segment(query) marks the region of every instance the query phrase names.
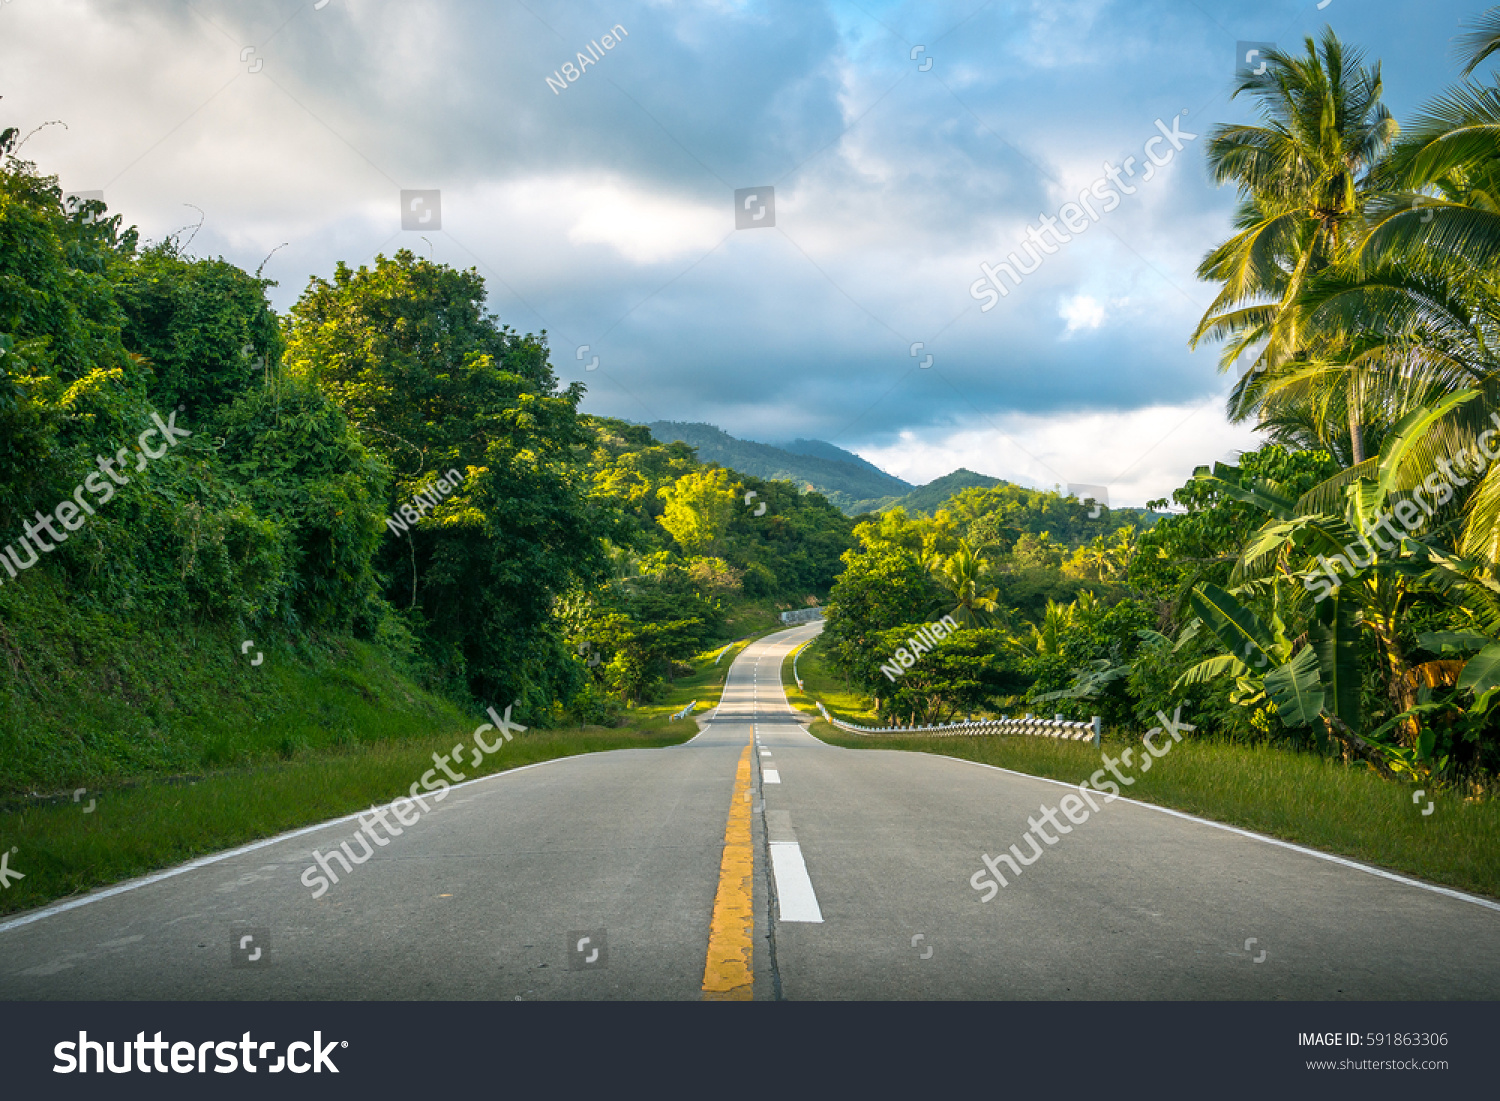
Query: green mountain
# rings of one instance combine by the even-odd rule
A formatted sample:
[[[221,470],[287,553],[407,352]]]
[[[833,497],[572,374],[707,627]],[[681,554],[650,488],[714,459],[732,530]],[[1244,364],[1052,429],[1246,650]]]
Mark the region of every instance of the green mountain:
[[[972,488],[988,488],[1005,483],[1000,479],[978,474],[963,467],[913,490],[881,508],[901,506],[910,514],[933,514],[953,496],[965,489]]]
[[[709,424],[661,421],[647,425],[654,437],[663,442],[681,441],[695,448],[700,462],[717,464],[761,479],[790,481],[805,490],[817,491],[850,516],[912,491],[912,484],[887,474],[860,457],[823,441],[798,439],[782,446],[738,439]]]
[[[1009,487],[1028,501],[1040,492],[961,468],[918,487],[881,470],[859,456],[821,440],[797,439],[772,444],[738,439],[709,424],[661,421],[645,425],[656,439],[665,442],[680,441],[695,448],[699,462],[716,464],[757,478],[790,481],[802,489],[820,493],[849,517],[903,506],[909,515],[932,515],[956,495],[969,488]]]

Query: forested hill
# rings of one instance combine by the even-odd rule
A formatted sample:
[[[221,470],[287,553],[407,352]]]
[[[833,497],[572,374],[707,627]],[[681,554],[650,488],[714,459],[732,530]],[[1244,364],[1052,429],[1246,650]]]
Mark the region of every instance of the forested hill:
[[[715,463],[762,479],[789,481],[806,490],[815,490],[848,514],[885,504],[913,489],[911,484],[883,472],[860,457],[819,440],[797,440],[784,447],[738,439],[709,424],[660,421],[648,425],[653,435],[664,442],[681,441],[695,448],[700,462]]]
[[[904,496],[892,502],[892,506],[899,506],[914,514],[933,514],[953,497],[965,489],[974,488],[986,489],[999,485],[1011,485],[1001,480],[976,473],[965,468],[959,469],[912,490]]]

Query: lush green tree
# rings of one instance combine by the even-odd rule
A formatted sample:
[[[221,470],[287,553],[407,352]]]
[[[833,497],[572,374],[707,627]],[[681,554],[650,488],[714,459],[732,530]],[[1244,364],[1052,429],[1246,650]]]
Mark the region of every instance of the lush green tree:
[[[710,554],[717,550],[740,498],[741,487],[729,470],[715,468],[686,473],[671,486],[657,491],[666,504],[658,521],[687,555]]]
[[[1195,478],[1173,492],[1171,500],[1184,513],[1163,518],[1140,537],[1128,571],[1128,583],[1160,601],[1158,629],[1169,632],[1181,625],[1180,616],[1190,589],[1204,580],[1225,586],[1239,554],[1263,515],[1255,506],[1225,492],[1224,488],[1210,481]],[[1327,452],[1290,450],[1278,444],[1269,444],[1240,456],[1238,466],[1248,477],[1277,483],[1288,496],[1298,497],[1337,472],[1339,466]],[[1151,501],[1152,508],[1166,509],[1168,500]]]
[[[1084,592],[1064,613],[1059,608],[1058,623],[1038,641],[1036,658],[1022,665],[1022,670],[1034,678],[1027,699],[1043,714],[1049,704],[1061,710],[1100,715],[1105,725],[1122,726],[1137,721],[1137,700],[1130,695],[1128,677],[1155,614],[1146,602],[1127,598],[1110,605]],[[1171,708],[1169,699],[1138,701],[1150,708]]]
[[[879,684],[869,685],[880,698],[882,714],[890,720],[904,723],[931,724],[953,721],[992,707],[997,699],[1024,692],[1029,679],[1019,670],[1017,661],[1004,653],[1004,634],[994,629],[959,629],[941,639],[894,680],[881,673]],[[907,647],[921,624],[909,624],[876,634],[874,642],[890,664],[897,649]]]
[[[887,516],[860,524],[854,531],[862,546],[844,554],[845,569],[834,586],[826,616],[825,637],[833,662],[860,683],[875,685],[879,664],[890,657],[880,650],[880,634],[911,622],[912,610],[936,607],[942,594],[923,558],[920,535],[902,516]]]
[[[557,389],[542,339],[517,334],[483,312],[484,286],[476,272],[457,272],[403,252],[356,271],[340,264],[332,281],[314,279],[287,319],[285,362],[292,375],[312,381],[344,411],[364,445],[382,458],[394,474],[386,504],[388,514],[425,496],[420,521],[382,539],[378,562],[390,579],[385,595],[397,606],[420,611],[434,655],[480,696],[505,700],[526,697],[540,707],[578,687],[579,676],[551,614],[555,599],[578,583],[602,579],[607,568],[601,538],[615,528],[609,510],[589,506],[582,448],[590,436],[575,412],[582,388]],[[434,494],[436,480],[456,470],[459,488]]]
[[[984,588],[984,562],[966,542],[961,542],[958,551],[943,561],[938,571],[938,579],[955,603],[950,613],[962,626],[971,627],[987,620],[989,616],[997,611],[997,587]]]
[[[264,387],[274,376],[281,343],[277,321],[264,295],[271,282],[255,278],[224,260],[198,260],[186,256],[174,238],[167,238],[116,269],[116,288],[125,318],[121,336],[128,347],[145,358],[153,371],[148,395],[156,407],[166,409],[181,407],[198,423],[207,423],[212,411],[228,404],[247,391]]]
[[[375,549],[386,530],[382,519],[389,477],[383,463],[353,435],[342,412],[323,394],[305,381],[292,380],[273,390],[256,387],[224,412],[220,420],[223,443],[220,459],[256,515],[274,521],[282,547],[282,569],[297,582],[289,587],[287,613],[309,627],[372,630],[383,614],[380,580],[374,568]]]

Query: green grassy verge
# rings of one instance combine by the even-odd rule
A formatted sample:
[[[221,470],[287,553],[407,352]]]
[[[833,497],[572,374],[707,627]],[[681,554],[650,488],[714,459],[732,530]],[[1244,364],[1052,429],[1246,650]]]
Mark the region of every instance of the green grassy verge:
[[[1137,781],[1124,792],[1131,798],[1187,812],[1451,887],[1500,899],[1500,800],[1432,791],[1433,814],[1423,815],[1429,796],[1414,804],[1412,786],[1385,781],[1367,768],[1269,745],[1247,745],[1188,735],[1147,772],[1125,772]],[[847,734],[818,719],[809,729],[828,744],[859,749],[877,748],[930,753],[975,761],[1074,784],[1080,783],[1101,767],[1101,750],[1090,745],[1029,737],[954,737],[930,738]],[[859,710],[860,698],[824,667],[814,646],[797,664],[807,690],[798,693],[787,661],[783,674],[789,699],[805,713],[817,714],[811,699],[820,698],[839,718],[862,723],[870,718]],[[1103,748],[1117,758],[1124,743]]]
[[[796,709],[817,720],[819,726],[828,731],[836,729],[823,722],[814,701],[820,701],[835,718],[861,725],[875,725],[876,719],[872,699],[827,667],[820,654],[821,635],[800,648],[784,664],[783,677],[788,699]],[[794,662],[804,687],[799,690],[792,676]]]
[[[487,719],[393,680],[389,688],[401,687],[394,704],[380,689],[379,669],[344,669],[312,668],[283,676],[308,678],[308,684],[289,684],[287,690],[304,691],[339,717],[335,729],[359,730],[358,738],[336,738],[312,716],[291,728],[298,740],[290,759],[264,761],[265,752],[281,744],[276,730],[257,740],[247,731],[242,749],[251,766],[196,774],[153,777],[91,787],[77,804],[67,795],[28,800],[12,798],[0,811],[0,848],[13,849],[8,867],[25,875],[0,894],[0,914],[12,913],[286,831],[358,811],[401,795],[433,765],[433,753],[447,754],[458,741],[472,748],[474,729]],[[453,766],[468,779],[543,761],[590,752],[680,744],[698,732],[695,721],[671,722],[669,716],[696,698],[696,715],[718,703],[731,657],[713,665],[714,651],[698,657],[693,675],[680,678],[663,700],[631,710],[626,726],[526,731],[474,766]]]
[[[148,624],[125,615],[79,610],[51,585],[30,585],[25,617],[0,618],[0,805],[28,794],[108,787],[145,778],[218,771],[294,759],[304,754],[445,733],[470,721],[467,712],[446,698],[419,688],[400,666],[400,640],[382,639],[369,643],[345,637],[245,636],[229,628],[190,623]]]

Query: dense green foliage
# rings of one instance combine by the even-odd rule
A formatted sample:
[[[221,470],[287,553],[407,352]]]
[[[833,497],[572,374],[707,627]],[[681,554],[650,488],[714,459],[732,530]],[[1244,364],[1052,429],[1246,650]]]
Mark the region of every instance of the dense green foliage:
[[[1137,646],[1137,633],[1156,622],[1146,602],[1131,595],[1122,582],[1134,548],[1135,527],[1107,508],[1091,519],[1092,507],[1053,492],[1027,490],[1005,483],[962,491],[934,516],[911,518],[897,507],[855,527],[859,546],[844,555],[845,568],[832,592],[824,645],[839,670],[877,699],[877,708],[894,722],[929,722],[961,712],[1003,710],[1042,700],[1072,687],[1076,670],[1120,667]],[[900,647],[915,652],[922,625],[949,614],[961,629],[935,645],[898,676],[891,673]],[[1077,696],[1071,709],[1104,707],[1112,721],[1129,720],[1132,709],[1120,693],[1121,684],[1107,702],[1096,692]],[[1053,540],[1053,527],[1072,536],[1071,543]]]

